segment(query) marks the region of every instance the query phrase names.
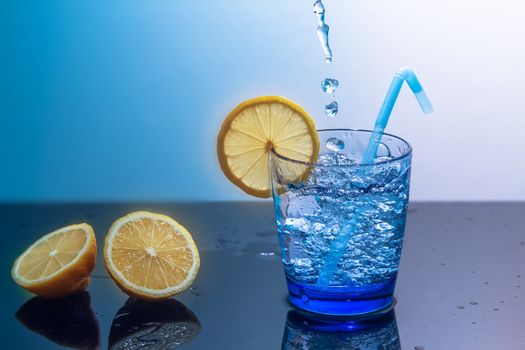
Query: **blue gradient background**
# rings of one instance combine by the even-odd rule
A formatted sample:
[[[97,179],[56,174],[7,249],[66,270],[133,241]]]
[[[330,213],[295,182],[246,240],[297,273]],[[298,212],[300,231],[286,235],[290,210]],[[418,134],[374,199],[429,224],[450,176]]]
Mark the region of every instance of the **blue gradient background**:
[[[297,101],[312,113],[319,127],[371,127],[393,73],[404,64],[414,67],[437,110],[432,117],[423,117],[408,90],[402,91],[388,130],[406,138],[415,147],[412,199],[433,200],[525,199],[524,180],[518,176],[508,176],[503,183],[486,186],[487,179],[525,172],[524,162],[515,162],[524,146],[521,130],[525,129],[522,107],[525,50],[520,43],[525,42],[525,5],[515,0],[501,2],[392,0],[366,1],[326,1],[327,15],[335,58],[334,64],[326,67],[315,33],[316,20],[310,9],[313,1],[296,0],[179,2],[175,1],[4,1],[0,5],[0,201],[198,200],[245,199],[249,198],[227,181],[219,170],[215,154],[215,138],[223,117],[240,101],[257,95],[281,94]],[[321,107],[329,100],[320,92],[320,80],[331,75],[343,81],[337,96],[341,107],[339,118],[330,121],[321,115]],[[495,168],[489,160],[507,158]]]

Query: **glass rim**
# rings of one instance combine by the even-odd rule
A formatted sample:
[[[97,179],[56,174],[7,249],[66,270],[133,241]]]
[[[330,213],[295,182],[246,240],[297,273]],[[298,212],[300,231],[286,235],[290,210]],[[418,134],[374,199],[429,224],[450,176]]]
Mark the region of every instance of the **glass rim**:
[[[346,164],[338,165],[340,164],[329,165],[298,160],[283,155],[277,152],[274,147],[271,147],[271,153],[278,158],[282,160],[310,167],[332,168],[337,167],[343,168],[344,167],[352,168],[382,165],[391,163],[399,161],[404,159],[408,157],[412,154],[412,147],[407,141],[402,138],[392,134],[386,133],[382,134],[394,138],[406,144],[407,148],[406,152],[397,157],[390,159],[372,163],[368,163]],[[321,129],[317,130],[318,133],[323,132],[347,131],[358,132],[373,133],[373,130],[362,129],[340,128],[336,128],[334,129]]]

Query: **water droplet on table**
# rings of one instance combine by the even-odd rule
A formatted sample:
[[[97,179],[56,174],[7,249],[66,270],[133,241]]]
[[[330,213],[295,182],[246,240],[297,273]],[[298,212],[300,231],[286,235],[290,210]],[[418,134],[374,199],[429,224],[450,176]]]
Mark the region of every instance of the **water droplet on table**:
[[[472,305],[477,305],[480,303],[473,301],[468,304]]]
[[[466,308],[463,306],[456,306],[457,308],[462,310]]]
[[[339,81],[335,79],[331,78],[327,78],[322,81],[321,86],[323,91],[328,94],[332,94],[335,92],[339,85]]]
[[[345,145],[343,141],[339,139],[335,138],[329,138],[326,142],[326,147],[331,150],[336,152],[344,149]]]
[[[326,105],[324,110],[325,114],[329,117],[334,118],[338,112],[338,103],[335,101],[334,101]]]
[[[417,350],[425,350],[425,347],[423,346],[415,346],[414,349]]]
[[[266,257],[267,256],[275,256],[275,252],[259,252],[259,255],[262,256]]]

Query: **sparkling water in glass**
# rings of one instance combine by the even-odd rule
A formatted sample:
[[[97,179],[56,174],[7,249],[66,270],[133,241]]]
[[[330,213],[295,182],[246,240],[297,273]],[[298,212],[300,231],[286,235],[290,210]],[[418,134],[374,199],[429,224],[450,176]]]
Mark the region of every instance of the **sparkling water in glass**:
[[[375,161],[370,164],[359,164],[370,137],[369,130],[319,130],[321,145],[319,158],[316,164],[306,163],[285,157],[273,150],[270,158],[274,206],[282,259],[287,279],[290,301],[299,308],[317,313],[336,315],[351,315],[368,313],[386,308],[393,303],[393,295],[400,259],[408,204],[411,157],[411,147],[407,142],[393,135],[384,134]]]

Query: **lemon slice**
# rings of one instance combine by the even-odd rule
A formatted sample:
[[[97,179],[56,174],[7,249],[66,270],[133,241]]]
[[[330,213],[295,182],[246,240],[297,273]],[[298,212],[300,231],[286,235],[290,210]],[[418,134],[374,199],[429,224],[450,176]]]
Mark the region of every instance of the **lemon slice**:
[[[217,150],[220,166],[229,180],[247,193],[256,197],[267,198],[271,196],[269,166],[269,153],[272,147],[280,154],[289,158],[307,162],[315,162],[318,156],[319,148],[319,138],[313,120],[305,110],[295,103],[285,98],[277,96],[264,96],[248,100],[240,104],[227,116],[222,125],[217,141]]]
[[[168,216],[141,211],[129,214],[115,221],[111,227],[105,239],[104,250],[104,256],[106,267],[113,279],[124,292],[132,296],[148,299],[163,299],[168,298],[185,290],[190,287],[197,274],[200,263],[199,253],[191,235],[185,228]]]
[[[59,297],[83,290],[87,287],[90,281],[90,277],[95,265],[96,255],[96,241],[92,227],[86,224],[79,224],[65,227],[43,236],[23,252],[15,261],[11,273],[16,283],[35,294],[44,297]]]

